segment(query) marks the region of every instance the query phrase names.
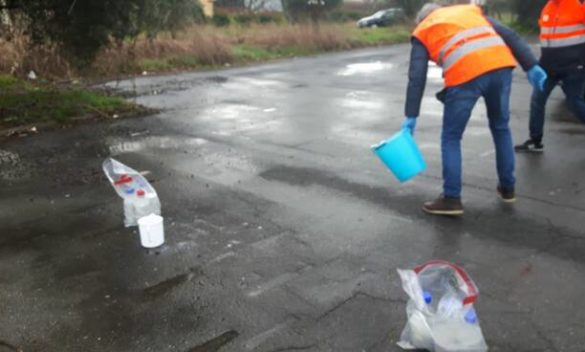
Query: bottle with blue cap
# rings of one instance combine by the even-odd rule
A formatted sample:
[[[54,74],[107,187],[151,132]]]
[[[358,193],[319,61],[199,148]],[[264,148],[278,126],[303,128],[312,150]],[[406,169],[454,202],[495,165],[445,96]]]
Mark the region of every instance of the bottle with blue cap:
[[[475,310],[472,306],[465,314],[464,317],[465,321],[470,324],[476,324],[477,322],[477,315]]]
[[[124,195],[123,201],[124,207],[124,224],[126,227],[135,226],[137,220],[135,214],[134,200],[135,198],[135,188],[128,186],[123,187]]]
[[[432,295],[431,293],[427,291],[423,291],[423,298],[425,302],[427,305],[431,304],[433,299],[432,300]]]

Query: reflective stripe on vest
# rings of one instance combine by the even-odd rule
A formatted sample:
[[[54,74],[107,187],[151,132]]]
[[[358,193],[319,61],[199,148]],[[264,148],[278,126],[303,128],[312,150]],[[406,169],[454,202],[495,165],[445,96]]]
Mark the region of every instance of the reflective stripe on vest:
[[[541,34],[565,34],[578,31],[585,30],[585,24],[579,24],[575,25],[562,26],[552,27],[542,27],[541,30]]]
[[[581,35],[581,36],[572,37],[559,39],[541,39],[541,45],[542,47],[551,48],[566,47],[585,43],[585,35]]]
[[[482,34],[495,34],[495,30],[490,26],[485,26],[481,27],[478,27],[465,30],[457,34],[450,39],[443,47],[440,51],[438,59],[438,63],[440,64],[442,63],[446,53],[448,52],[451,47],[460,41],[469,38]]]
[[[491,36],[486,38],[482,38],[468,42],[462,45],[452,52],[444,61],[441,65],[444,71],[448,70],[458,61],[465,56],[477,50],[486,48],[490,47],[501,46],[505,46],[505,43],[500,36]]]
[[[572,25],[551,27],[542,27],[541,30],[540,42],[542,47],[551,48],[566,47],[585,43],[585,24]],[[547,36],[553,36],[559,34],[568,36],[557,38]]]

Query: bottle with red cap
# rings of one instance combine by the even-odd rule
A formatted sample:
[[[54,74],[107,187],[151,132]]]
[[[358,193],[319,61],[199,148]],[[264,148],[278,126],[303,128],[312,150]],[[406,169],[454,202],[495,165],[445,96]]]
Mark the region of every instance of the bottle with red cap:
[[[138,219],[152,214],[161,215],[161,205],[155,190],[141,173],[111,158],[107,158],[102,165],[105,174],[118,195],[124,200],[124,223],[126,227],[137,226]]]
[[[158,203],[158,198],[150,196],[150,194],[148,194],[142,189],[138,189],[134,201],[134,209],[135,213],[136,221],[141,218],[148,215],[153,214],[160,215],[160,206],[157,207]]]

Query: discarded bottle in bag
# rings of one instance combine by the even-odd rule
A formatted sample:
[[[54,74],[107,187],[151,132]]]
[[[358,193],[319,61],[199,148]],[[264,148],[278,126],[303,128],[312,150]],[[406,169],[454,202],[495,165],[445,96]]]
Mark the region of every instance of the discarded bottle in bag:
[[[141,218],[150,214],[161,215],[161,208],[157,193],[147,180],[139,172],[111,158],[107,158],[102,164],[104,172],[117,193],[124,201],[124,223],[126,227],[137,226],[137,221]]]
[[[469,276],[461,267],[445,261],[432,261],[410,270],[398,270],[404,290],[410,297],[406,309],[408,318],[407,323],[401,335],[398,345],[404,349],[425,349],[432,352],[484,352],[488,349],[483,336],[476,313],[473,305],[479,295],[477,287]]]
[[[135,208],[135,215],[137,219],[139,219],[145,216],[152,214],[160,215],[160,204],[156,195],[151,194],[147,194],[144,190],[141,189],[136,192],[136,197],[134,206]]]
[[[136,220],[133,201],[133,197],[135,196],[135,192],[133,188],[127,188],[125,191],[125,197],[123,198],[124,210],[124,225],[127,227],[134,226],[137,220]]]
[[[432,302],[432,295],[431,293],[427,291],[423,291],[423,298],[426,304],[431,304]]]
[[[460,312],[463,307],[462,300],[457,297],[453,295],[446,295],[442,297],[439,301],[436,314],[441,317],[450,318],[455,316],[459,312]]]

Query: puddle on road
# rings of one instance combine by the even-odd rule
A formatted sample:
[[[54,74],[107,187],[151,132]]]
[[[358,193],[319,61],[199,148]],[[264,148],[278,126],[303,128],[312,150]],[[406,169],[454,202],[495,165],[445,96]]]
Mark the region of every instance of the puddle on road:
[[[237,119],[243,122],[248,122],[253,121],[247,117],[242,117],[242,115],[250,115],[255,112],[261,110],[257,107],[249,105],[236,103],[225,103],[214,107],[210,110],[206,110],[208,114],[204,114],[203,118],[211,119],[232,120]]]
[[[193,175],[192,178],[197,177],[199,182],[206,180],[213,180],[214,183],[220,183],[224,185],[236,185],[256,176],[261,171],[261,165],[256,164],[250,157],[241,154],[236,151],[227,151],[215,152],[209,151],[199,154],[195,157],[181,159],[179,163],[174,163],[173,168],[180,172]],[[205,186],[209,188],[209,183]]]
[[[266,88],[271,90],[277,88],[286,88],[288,84],[279,80],[263,79],[248,77],[240,77],[235,80],[231,80],[228,86],[235,89],[241,89],[246,90],[262,88]],[[252,92],[256,93],[259,91],[255,90]]]
[[[278,110],[272,107],[267,108],[263,108],[256,106],[241,104],[219,104],[206,109],[199,115],[197,119],[204,122],[209,123],[213,134],[225,136],[230,136],[238,133],[252,131],[274,131],[283,128],[284,121],[275,114]]]
[[[361,91],[353,91],[346,94],[344,98],[340,102],[341,106],[350,109],[369,110],[382,109],[384,105],[384,101],[372,96],[371,92]],[[365,116],[366,118],[371,119],[370,116]]]
[[[237,182],[245,175],[256,175],[259,171],[259,167],[246,157],[241,155],[232,155],[224,153],[215,153],[204,156],[203,160],[205,167],[201,172],[207,176],[213,176],[217,181],[221,181],[225,183],[230,184]]]
[[[343,69],[338,72],[337,75],[342,76],[351,76],[361,74],[369,74],[376,73],[380,71],[392,69],[395,64],[389,63],[384,63],[380,61],[364,63],[349,64]]]
[[[158,83],[154,83],[150,85],[138,86],[133,85],[132,81],[122,82],[111,82],[105,85],[105,89],[127,98],[132,98],[151,95],[159,95],[171,92],[176,92],[188,90],[194,87],[199,86],[213,84],[219,85],[228,82],[228,78],[223,76],[211,76],[211,77],[182,80],[171,80]]]
[[[110,143],[109,151],[112,155],[116,155],[126,153],[142,151],[148,149],[176,149],[188,147],[199,147],[208,143],[208,140],[201,138],[187,138],[176,136],[149,136],[139,140],[121,141]]]

